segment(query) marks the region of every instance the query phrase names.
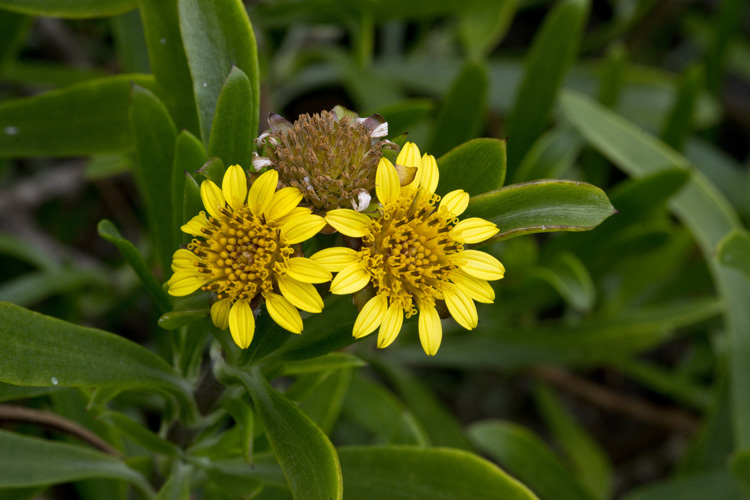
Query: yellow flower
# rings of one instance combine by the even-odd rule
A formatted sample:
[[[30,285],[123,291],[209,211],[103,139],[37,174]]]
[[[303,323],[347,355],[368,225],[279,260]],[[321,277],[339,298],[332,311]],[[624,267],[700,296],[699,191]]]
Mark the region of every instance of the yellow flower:
[[[203,211],[182,227],[182,231],[197,237],[184,249],[177,250],[173,256],[172,269],[174,273],[168,282],[170,295],[185,296],[199,289],[216,292],[216,302],[211,306],[210,313],[214,325],[222,329],[229,328],[235,343],[243,349],[250,345],[255,331],[255,319],[252,311],[253,299],[262,295],[272,319],[287,331],[300,334],[304,326],[298,309],[313,313],[321,313],[323,302],[313,284],[329,281],[332,274],[319,264],[304,257],[293,247],[318,233],[326,224],[323,218],[312,214],[310,209],[298,206],[303,194],[296,188],[290,186],[277,191],[278,173],[271,170],[260,175],[248,190],[246,173],[238,164],[227,169],[220,188],[210,180],[204,180],[199,191],[208,215]]]
[[[378,348],[385,348],[394,341],[402,326],[404,315],[408,318],[419,312],[418,328],[421,344],[428,355],[436,354],[442,339],[442,325],[435,306],[437,301],[444,301],[452,317],[466,329],[476,328],[478,320],[474,301],[493,303],[495,293],[487,281],[502,279],[505,269],[494,257],[480,251],[465,249],[463,245],[482,242],[499,232],[496,225],[481,218],[470,218],[459,222],[457,218],[468,207],[469,195],[462,190],[452,191],[441,199],[434,192],[438,183],[438,168],[433,156],[421,155],[416,145],[407,142],[395,162],[402,166],[418,168],[414,180],[402,188],[395,166],[385,158],[381,159],[376,172],[376,193],[382,208],[382,216],[375,219],[349,209],[331,210],[326,216],[326,222],[346,236],[361,238],[362,244],[359,250],[348,248],[327,248],[310,257],[331,272],[338,272],[331,284],[332,294],[347,294],[357,292],[371,283],[376,294],[362,308],[353,327],[353,334],[357,339],[369,334],[379,327]]]

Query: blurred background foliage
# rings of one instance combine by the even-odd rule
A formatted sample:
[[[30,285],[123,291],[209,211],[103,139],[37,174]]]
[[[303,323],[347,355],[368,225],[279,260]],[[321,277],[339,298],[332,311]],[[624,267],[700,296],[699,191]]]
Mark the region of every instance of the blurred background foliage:
[[[593,231],[534,235],[508,239],[484,248],[505,263],[507,278],[495,284],[496,303],[479,307],[480,328],[470,334],[445,321],[444,343],[436,357],[424,356],[412,321],[392,347],[379,352],[368,339],[348,349],[368,365],[299,375],[287,392],[337,444],[416,444],[469,449],[492,459],[544,499],[738,499],[750,496],[750,240],[742,225],[750,219],[750,5],[741,0],[460,0],[427,1],[283,0],[245,3],[259,48],[261,131],[270,110],[291,118],[342,104],[364,116],[377,111],[388,119],[391,139],[403,134],[437,157],[476,137],[508,138],[507,184],[555,177],[591,183],[604,189],[619,212]],[[144,19],[158,25],[161,13],[154,2],[109,1],[100,13],[87,3],[64,2],[0,0],[0,299],[71,322],[113,331],[169,358],[171,333],[156,327],[160,313],[114,245],[98,236],[97,222],[110,218],[144,255],[153,254],[145,231],[147,216],[132,172],[136,160],[128,116],[131,82],[156,91],[172,114],[177,128],[201,136],[195,113],[180,106],[182,89],[161,65],[152,80],[149,60],[175,48],[175,40],[144,30]],[[67,416],[114,443],[123,440],[106,417],[95,421],[84,412],[88,396],[77,389],[24,391],[2,384],[0,398]],[[138,393],[126,393],[111,404],[154,431],[164,403]],[[90,480],[50,490],[47,498],[100,498],[100,483]],[[69,91],[67,107],[40,98],[19,107],[17,98]],[[96,110],[86,109],[94,93],[101,93]],[[151,256],[159,280],[169,278],[158,270],[158,256]],[[123,74],[108,86],[97,78]]]

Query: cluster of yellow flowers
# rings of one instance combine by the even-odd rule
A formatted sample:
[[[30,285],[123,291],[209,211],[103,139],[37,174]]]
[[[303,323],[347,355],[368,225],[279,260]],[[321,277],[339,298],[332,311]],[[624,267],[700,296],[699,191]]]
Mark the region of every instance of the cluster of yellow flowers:
[[[504,266],[491,255],[463,246],[483,242],[499,232],[495,224],[480,218],[457,219],[468,208],[469,194],[459,189],[440,197],[435,192],[440,174],[434,156],[421,154],[415,143],[405,143],[394,164],[383,156],[378,160],[374,182],[377,203],[370,204],[369,194],[349,204],[355,208],[332,208],[317,216],[301,188],[285,183],[272,163],[257,162],[268,170],[256,177],[248,189],[248,175],[239,164],[228,167],[220,187],[210,180],[203,180],[200,191],[205,210],[180,228],[195,237],[187,247],[174,252],[169,292],[173,296],[186,296],[200,289],[214,292],[210,313],[213,323],[220,329],[228,328],[237,346],[248,348],[255,332],[255,313],[263,300],[272,319],[287,331],[300,334],[304,328],[300,311],[320,313],[325,305],[315,285],[330,282],[330,294],[352,294],[364,289],[370,298],[361,309],[352,330],[358,339],[379,328],[377,346],[383,348],[391,344],[401,330],[403,320],[419,313],[418,327],[421,344],[428,355],[436,354],[442,339],[442,325],[435,303],[442,301],[452,317],[467,330],[478,326],[475,302],[492,303],[495,295],[488,281],[503,279]],[[347,246],[328,247],[306,258],[298,245],[322,231],[335,231],[347,237]],[[373,142],[382,136],[382,120],[376,120],[372,128]]]

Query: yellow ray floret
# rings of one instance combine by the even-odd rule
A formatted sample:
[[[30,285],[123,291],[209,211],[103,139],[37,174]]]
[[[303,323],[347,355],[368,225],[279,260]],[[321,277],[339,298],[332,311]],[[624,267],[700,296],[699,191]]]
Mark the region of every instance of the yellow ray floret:
[[[204,180],[199,191],[208,216],[203,211],[182,227],[183,231],[196,237],[187,247],[176,251],[172,263],[173,275],[168,282],[169,293],[174,296],[186,296],[200,289],[213,292],[210,313],[214,325],[221,329],[228,328],[235,343],[243,349],[249,346],[254,335],[255,325],[254,309],[264,300],[270,317],[283,328],[294,333],[302,332],[303,324],[299,309],[314,313],[321,312],[324,303],[312,283],[324,283],[332,278],[330,271],[320,263],[301,257],[296,245],[313,236],[327,224],[323,218],[312,214],[309,209],[297,206],[303,197],[297,188],[289,187],[277,190],[278,174],[271,170],[260,175],[248,189],[246,172],[239,166],[233,165],[227,169],[220,188],[210,180]]]

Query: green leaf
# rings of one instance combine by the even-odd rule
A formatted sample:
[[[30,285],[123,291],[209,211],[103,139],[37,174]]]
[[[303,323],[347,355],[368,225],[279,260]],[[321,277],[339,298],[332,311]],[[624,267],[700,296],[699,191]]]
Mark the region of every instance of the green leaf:
[[[747,231],[735,229],[728,233],[719,243],[717,249],[717,257],[720,263],[725,266],[737,269],[743,272],[748,279],[750,279],[750,235]]]
[[[740,500],[746,498],[737,483],[731,475],[728,469],[723,468],[718,470],[708,470],[692,475],[680,476],[638,488],[623,497],[623,500],[661,500],[668,498],[683,500],[704,500],[708,498],[715,500]]]
[[[495,420],[478,422],[470,426],[469,435],[476,446],[506,466],[516,476],[538,494],[541,500],[589,500],[594,499],[573,476],[561,461],[542,440],[530,431],[516,424]]]
[[[246,170],[251,167],[251,154],[258,126],[258,113],[253,111],[254,101],[251,82],[242,70],[234,65],[221,89],[216,106],[209,144],[209,156],[221,158],[225,165],[233,165],[238,164]]]
[[[198,116],[192,88],[192,82],[185,52],[181,38],[178,17],[177,0],[139,0],[140,12],[148,50],[150,65],[159,88],[161,96],[177,126],[195,134],[199,132]]]
[[[492,240],[502,240],[529,233],[557,231],[583,231],[592,229],[616,212],[605,193],[597,187],[583,182],[556,180],[542,180],[510,185],[500,189],[472,197],[468,208],[463,217],[480,217],[495,223],[501,231]]]
[[[0,9],[4,9],[34,16],[56,17],[63,18],[79,18],[108,17],[135,9],[138,5],[138,0],[0,0]]]
[[[236,377],[246,386],[263,421],[266,435],[288,482],[290,490],[295,499],[321,498],[341,500],[343,496],[341,470],[336,451],[327,436],[295,404],[271,387],[256,368],[252,374],[226,368],[231,375]]]
[[[410,128],[426,119],[432,112],[435,106],[434,102],[429,99],[408,99],[377,108],[374,112],[381,114],[387,120],[389,131],[389,137],[396,137],[409,131]]]
[[[32,20],[28,16],[6,11],[0,11],[0,33],[3,33],[3,43],[0,47],[0,74],[3,74],[7,63],[16,57],[28,32]]]
[[[139,423],[121,413],[113,411],[105,411],[96,417],[100,420],[109,423],[112,427],[113,432],[122,434],[132,441],[146,449],[157,454],[175,457],[179,457],[182,451],[172,442],[168,441],[152,432]]]
[[[579,422],[575,421],[563,404],[551,389],[545,386],[539,385],[534,393],[536,402],[542,417],[552,432],[557,443],[569,459],[579,481],[588,491],[593,498],[605,500],[610,499],[613,489],[613,475],[612,466],[604,450]]]
[[[166,482],[159,491],[154,500],[190,500],[190,481],[194,471],[193,467],[178,461],[175,461],[170,474]]]
[[[730,465],[735,477],[740,483],[744,489],[746,495],[750,495],[750,451],[746,450],[738,453],[732,457]]]
[[[191,176],[188,172],[193,172],[199,169],[206,161],[206,154],[201,141],[188,131],[183,129],[178,136],[175,144],[174,161],[172,168],[172,185],[173,223],[174,227],[179,227],[187,222],[203,208],[201,202],[199,210],[193,211],[193,203],[185,204],[186,190],[193,186],[187,186],[186,176],[195,183]],[[183,233],[183,239],[191,240],[193,236]],[[200,203],[199,189],[198,187],[198,200]]]
[[[440,175],[437,190],[438,194],[445,194],[457,189],[462,189],[472,195],[478,195],[502,187],[506,172],[506,142],[494,139],[481,138],[472,140],[456,147],[446,154],[437,159]]]
[[[475,500],[533,500],[538,498],[522,484],[485,459],[465,451],[446,448],[427,448],[408,446],[367,446],[363,447],[341,447],[339,451],[344,477],[347,498],[375,500],[411,500],[415,499],[458,500],[470,499]]]
[[[140,254],[133,244],[122,236],[119,231],[113,223],[106,219],[99,222],[97,229],[100,236],[109,242],[115,245],[129,263],[146,288],[146,290],[162,312],[170,310],[171,306],[169,299],[161,285],[153,275]]]
[[[56,270],[32,272],[24,274],[0,285],[0,301],[6,301],[27,307],[37,303],[49,297],[67,293],[85,287],[95,285],[99,287],[106,288],[111,284],[101,270],[91,271],[76,269],[54,269]]]
[[[46,387],[31,387],[21,386],[0,382],[0,402],[10,401],[18,399],[26,399],[50,393],[61,389],[62,388],[52,386]]]
[[[482,64],[475,62],[469,62],[462,70],[443,99],[442,104],[438,112],[430,141],[429,153],[438,156],[442,155],[464,142],[474,138],[481,132],[486,118],[488,77],[486,67]]]
[[[24,487],[56,484],[92,478],[107,478],[124,480],[135,485],[148,496],[153,496],[153,491],[145,478],[116,458],[81,446],[32,438],[0,430],[0,447],[3,451],[0,455],[0,488]]]
[[[135,141],[138,160],[135,173],[146,205],[157,254],[164,274],[169,272],[172,254],[176,249],[177,234],[180,228],[172,226],[172,219],[167,215],[172,213],[172,170],[177,130],[164,104],[152,92],[134,85],[132,95],[132,101],[129,113],[131,128]]]
[[[600,72],[600,81],[598,93],[598,101],[608,108],[616,108],[625,83],[626,71],[628,68],[628,52],[623,43],[614,42],[607,50],[606,56],[601,64]]]
[[[212,157],[207,159],[207,160],[196,173],[202,176],[206,179],[212,181],[219,186],[222,186],[223,177],[226,170],[226,166],[220,158]]]
[[[189,384],[178,376],[168,364],[148,350],[128,340],[108,332],[74,325],[58,319],[35,313],[9,303],[0,303],[0,343],[3,347],[3,369],[0,373],[0,381],[18,385],[45,387],[52,385],[65,387],[108,386],[117,386],[124,389],[166,389],[186,403],[192,398]]]
[[[704,73],[701,66],[696,66],[687,70],[680,81],[676,98],[671,110],[664,124],[661,136],[663,141],[668,145],[678,151],[682,150],[685,142],[691,130],[693,120],[692,119],[697,103],[698,97],[703,89]]]
[[[524,77],[515,98],[515,105],[509,117],[508,134],[510,141],[510,166],[517,166],[531,147],[545,129],[559,89],[568,70],[574,61],[579,47],[589,9],[589,0],[564,0],[556,4],[546,17],[543,24],[535,38],[526,61]]]
[[[343,404],[351,381],[352,369],[341,369],[322,374],[324,379],[312,389],[300,403],[300,407],[320,428],[325,434],[331,434],[341,413]],[[307,377],[315,377],[320,374],[314,374]],[[300,381],[306,377],[300,377]]]
[[[750,351],[750,308],[746,307],[750,299],[750,281],[735,270],[718,264],[712,256],[721,239],[732,230],[742,227],[737,215],[724,197],[699,171],[691,170],[691,179],[670,204],[675,213],[693,233],[708,262],[718,289],[727,304],[726,323],[731,345],[729,351],[730,367],[733,383],[732,388],[733,425],[738,448],[750,447],[750,399],[746,397],[750,392],[750,366],[747,362],[746,353]],[[632,176],[639,177],[672,167],[688,167],[687,161],[665,145],[623,119],[584,97],[573,93],[565,93],[562,98],[562,105],[565,115],[592,145],[619,167]]]
[[[281,371],[282,375],[297,375],[317,372],[319,371],[338,370],[366,366],[365,361],[353,355],[341,352],[332,352],[319,357],[304,360],[285,363]]]
[[[165,313],[159,318],[158,323],[160,327],[166,330],[174,330],[200,319],[208,317],[210,310],[209,302],[208,301],[211,295],[211,291],[196,292],[184,297],[171,297],[171,305],[166,309],[170,312]]]
[[[97,79],[31,97],[15,99],[0,103],[0,149],[0,157],[59,156],[80,156],[127,151],[132,148],[133,144],[128,117],[131,83],[146,87],[153,87],[153,78],[143,75],[119,75],[119,76]]]
[[[506,34],[518,6],[518,0],[498,0],[489,2],[480,2],[472,8],[466,9],[462,15],[458,27],[458,33],[469,54],[474,58],[488,56]]]
[[[580,136],[569,128],[553,130],[541,136],[533,145],[513,174],[513,182],[523,182],[537,179],[556,178],[561,176],[571,168],[579,154],[582,144]]]
[[[251,120],[249,127],[240,132],[247,132],[253,140],[257,135],[260,97],[257,49],[254,34],[244,6],[240,0],[217,0],[210,2],[204,2],[200,0],[178,0],[180,29],[193,82],[193,91],[198,112],[201,134],[204,143],[208,146],[214,114],[222,87],[233,66],[239,68],[250,80],[250,97],[253,104],[237,112],[244,111]]]
[[[136,10],[114,17],[110,20],[110,24],[118,61],[120,67],[122,72],[126,72],[151,73],[148,57],[148,50],[146,44],[145,35],[139,11]]]
[[[534,274],[548,282],[568,303],[572,308],[584,312],[591,311],[594,305],[595,297],[595,289],[593,281],[585,265],[573,253],[564,252],[559,254],[547,265],[534,270]]]

